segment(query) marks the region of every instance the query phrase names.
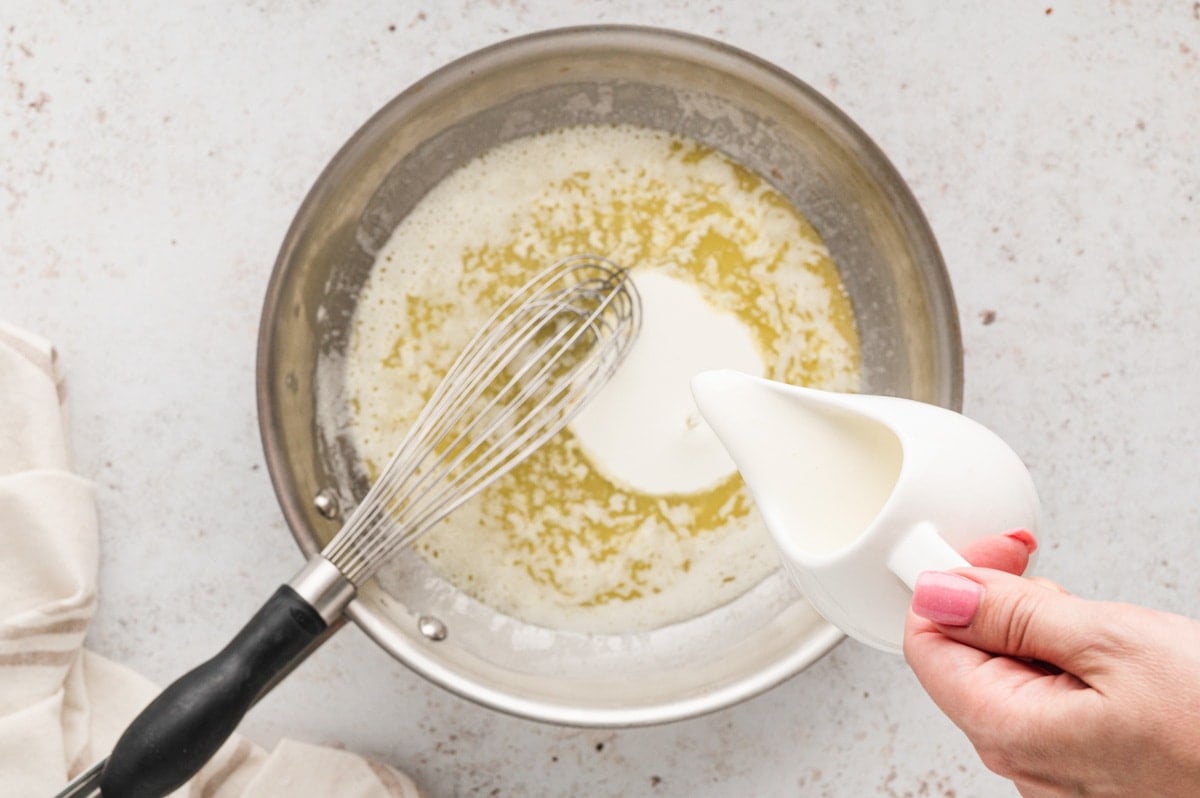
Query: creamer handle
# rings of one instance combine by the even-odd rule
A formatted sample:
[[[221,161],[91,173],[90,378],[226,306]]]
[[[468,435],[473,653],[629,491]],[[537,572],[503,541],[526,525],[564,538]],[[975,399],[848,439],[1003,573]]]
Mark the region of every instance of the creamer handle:
[[[893,549],[888,559],[888,568],[906,584],[910,590],[915,589],[916,581],[922,572],[933,570],[945,570],[971,566],[949,543],[942,538],[932,523],[922,522],[910,529]]]

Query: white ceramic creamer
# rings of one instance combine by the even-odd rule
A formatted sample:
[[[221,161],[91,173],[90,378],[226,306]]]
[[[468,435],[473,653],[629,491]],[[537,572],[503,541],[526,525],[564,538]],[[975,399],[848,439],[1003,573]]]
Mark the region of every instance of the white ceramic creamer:
[[[730,454],[749,487],[789,573],[818,612],[849,635],[874,647],[899,653],[913,585],[921,572],[969,565],[956,551],[974,540],[1019,528],[1038,534],[1040,506],[1030,473],[1013,450],[989,429],[956,412],[912,400],[884,396],[839,394],[788,385],[726,369],[697,374],[690,384],[699,409]]]

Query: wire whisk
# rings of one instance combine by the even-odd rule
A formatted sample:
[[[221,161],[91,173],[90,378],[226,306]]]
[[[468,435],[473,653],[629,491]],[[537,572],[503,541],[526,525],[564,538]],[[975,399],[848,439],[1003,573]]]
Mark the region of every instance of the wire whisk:
[[[558,432],[603,387],[634,341],[640,326],[640,301],[625,271],[595,256],[576,256],[556,263],[524,286],[489,319],[457,358],[372,488],[322,554],[356,585],[368,578],[383,561],[511,469]]]
[[[582,255],[559,261],[525,284],[484,325],[454,362],[381,474],[335,536],[294,578],[280,588],[222,651],[166,688],[128,727],[109,756],[70,785],[60,796],[121,796],[125,798],[159,798],[189,779],[232,733],[248,709],[321,641],[363,584],[392,555],[518,464],[562,429],[605,384],[633,345],[641,324],[641,303],[627,272],[601,257]]]

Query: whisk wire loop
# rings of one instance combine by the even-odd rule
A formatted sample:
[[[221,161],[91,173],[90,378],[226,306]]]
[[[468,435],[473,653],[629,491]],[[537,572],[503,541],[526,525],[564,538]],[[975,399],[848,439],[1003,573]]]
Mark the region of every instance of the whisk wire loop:
[[[435,462],[432,468],[424,468],[429,457],[445,460],[445,453],[459,449],[464,436],[468,436],[503,395],[502,390],[477,413],[457,438],[444,445],[440,453],[434,447],[417,445],[422,441],[443,441],[455,422],[481,395],[544,322],[536,317],[524,322],[513,335],[499,341],[503,328],[485,326],[474,346],[468,346],[464,357],[447,375],[415,424],[395,457],[395,467],[389,467],[379,481],[373,512],[357,517],[355,528],[378,524],[384,516],[395,513],[411,494],[427,489],[426,483],[433,473],[443,477],[449,472],[435,469],[442,462]],[[369,538],[364,536],[361,548],[365,548],[372,538],[388,534],[387,525],[380,525]],[[454,385],[460,375],[468,375],[461,390],[454,392],[445,391],[445,386]],[[531,307],[519,306],[516,313],[528,316]],[[536,357],[529,360],[521,374],[536,362]],[[536,356],[544,355],[552,340]],[[403,495],[397,495],[401,488],[407,488]],[[486,433],[475,440],[486,440]]]
[[[322,554],[358,586],[386,559],[513,468],[562,429],[611,376],[630,349],[640,326],[640,301],[626,271],[602,258],[583,254],[557,262],[525,284],[492,315],[451,366],[373,486]]]
[[[520,461],[558,429],[547,430],[534,422],[544,418],[554,402],[576,403],[583,393],[569,390],[575,376],[595,367],[595,361],[605,357],[604,350],[589,349],[589,357],[580,360],[570,374],[564,375],[531,407],[513,422],[509,413],[499,415],[491,412],[498,406],[502,409],[523,407],[537,395],[539,387],[545,384],[557,360],[547,358],[550,354],[568,350],[591,333],[585,326],[560,331],[522,361],[523,365],[495,395],[472,418],[471,422],[443,447],[445,453],[415,480],[403,496],[381,500],[395,517],[403,514],[408,522],[406,537],[418,536],[492,480],[494,471],[506,470],[506,463]],[[364,546],[359,558],[370,559],[387,556],[387,550],[404,544],[404,538],[389,537],[385,531],[374,546]],[[465,468],[473,461],[490,464],[485,468]],[[490,384],[496,374],[485,374],[480,385]],[[407,497],[416,494],[420,503],[407,503]],[[478,428],[492,416],[487,428]],[[537,365],[538,374],[528,374]]]

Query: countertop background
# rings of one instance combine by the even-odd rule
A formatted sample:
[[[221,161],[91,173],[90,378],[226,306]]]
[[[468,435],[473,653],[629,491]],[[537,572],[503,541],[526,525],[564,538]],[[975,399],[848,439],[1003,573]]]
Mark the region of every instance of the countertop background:
[[[922,204],[941,243],[957,294],[966,351],[966,411],[1004,436],[1029,463],[1043,496],[1047,519],[1040,570],[1076,592],[1200,615],[1200,425],[1194,416],[1200,400],[1200,2],[981,3],[455,2],[52,3],[6,0],[0,6],[0,317],[55,340],[67,371],[77,468],[97,485],[102,527],[101,602],[88,645],[161,682],[215,651],[300,559],[277,509],[259,447],[254,398],[255,339],[262,294],[282,236],[308,187],[339,146],[376,109],[423,74],[474,49],[526,31],[599,21],[649,23],[707,35],[752,51],[799,76],[837,103],[888,153]],[[535,724],[482,709],[421,681],[351,628],[337,637],[255,710],[242,728],[268,746],[281,736],[350,748],[408,770],[431,796],[646,795],[1011,796],[1016,791],[980,766],[969,744],[928,700],[902,662],[848,641],[812,668],[765,695],[702,719],[633,731],[588,731]]]

